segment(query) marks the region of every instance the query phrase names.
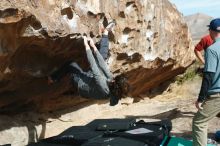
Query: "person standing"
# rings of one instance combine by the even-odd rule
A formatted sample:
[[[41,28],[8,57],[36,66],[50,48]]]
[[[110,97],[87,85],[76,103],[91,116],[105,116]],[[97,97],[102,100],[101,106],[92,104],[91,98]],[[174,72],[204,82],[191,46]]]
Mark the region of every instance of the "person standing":
[[[193,119],[192,127],[193,145],[194,146],[206,146],[207,144],[207,134],[208,122],[217,115],[220,111],[220,18],[218,18],[211,21],[209,27],[209,32],[211,37],[214,42],[213,44],[206,49],[205,56],[205,65],[203,75],[202,85],[200,91],[197,101],[196,100],[195,105],[198,110]]]

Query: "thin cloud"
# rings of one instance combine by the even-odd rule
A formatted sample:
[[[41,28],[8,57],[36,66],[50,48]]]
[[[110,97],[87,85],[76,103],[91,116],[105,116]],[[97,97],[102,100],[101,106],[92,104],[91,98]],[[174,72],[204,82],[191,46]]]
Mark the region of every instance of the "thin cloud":
[[[219,16],[220,1],[214,0],[193,0],[185,2],[187,1],[185,0],[170,0],[170,2],[174,3],[177,7],[179,11],[183,13],[185,15],[187,15],[200,12],[200,13],[204,13],[211,16],[215,17]]]
[[[202,9],[200,8],[210,9],[208,8],[218,7],[218,9],[220,5],[220,1],[213,2],[215,1],[211,0],[205,0],[201,1],[203,0],[197,1],[199,0],[187,3],[183,4],[185,3],[182,3],[182,9],[191,9],[195,8],[194,9],[198,8]]]

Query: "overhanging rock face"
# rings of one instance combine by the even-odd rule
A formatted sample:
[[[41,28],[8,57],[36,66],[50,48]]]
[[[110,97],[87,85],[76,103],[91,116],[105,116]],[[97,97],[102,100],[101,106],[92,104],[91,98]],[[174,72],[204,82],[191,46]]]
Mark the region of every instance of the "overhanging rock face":
[[[81,65],[85,70],[88,69],[88,65],[82,41],[78,34],[86,33],[91,35],[97,43],[99,39],[98,23],[99,21],[98,15],[101,14],[105,16],[104,25],[112,19],[116,19],[117,23],[113,34],[110,34],[110,41],[111,55],[108,61],[111,71],[115,74],[125,73],[128,77],[131,85],[131,94],[134,98],[157,86],[161,83],[181,73],[191,64],[194,59],[191,43],[191,38],[188,32],[188,28],[181,15],[167,0],[134,0],[132,1],[122,0],[21,0],[1,0],[0,3],[0,112],[4,112],[22,110],[38,110],[47,111],[64,108],[68,106],[72,106],[87,101],[74,95],[76,92],[68,80],[68,78],[64,78],[61,82],[51,86],[47,85],[46,76],[67,61],[75,61]]]

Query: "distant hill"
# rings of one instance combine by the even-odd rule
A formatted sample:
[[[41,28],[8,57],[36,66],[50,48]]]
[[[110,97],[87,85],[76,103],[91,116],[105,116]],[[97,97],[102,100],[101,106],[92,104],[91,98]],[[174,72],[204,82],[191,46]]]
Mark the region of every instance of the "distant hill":
[[[208,31],[208,27],[207,26],[213,18],[212,17],[205,14],[199,13],[195,13],[197,14],[189,15],[184,17],[186,22],[188,25],[191,32],[193,41],[195,42],[201,39],[201,37],[209,33]]]

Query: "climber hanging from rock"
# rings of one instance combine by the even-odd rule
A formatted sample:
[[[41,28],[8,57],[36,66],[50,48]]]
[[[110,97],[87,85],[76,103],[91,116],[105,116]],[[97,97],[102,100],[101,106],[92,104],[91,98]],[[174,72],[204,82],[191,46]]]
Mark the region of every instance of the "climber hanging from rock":
[[[65,75],[69,73],[70,74],[70,78],[73,83],[73,85],[77,87],[79,95],[86,98],[99,99],[103,99],[110,98],[110,105],[113,106],[117,104],[120,98],[124,97],[128,92],[129,86],[127,80],[124,75],[120,75],[115,77],[114,78],[111,72],[110,72],[104,59],[106,56],[108,52],[109,41],[108,40],[108,32],[114,27],[115,23],[113,20],[112,22],[110,22],[108,26],[104,29],[102,38],[100,42],[100,52],[99,52],[92,39],[87,37],[86,35],[83,35],[83,40],[86,51],[87,58],[90,66],[90,70],[88,72],[84,72],[79,66],[77,63],[73,62],[66,64],[65,64],[51,75],[48,78],[48,83],[52,83],[56,81],[58,81]],[[90,47],[92,47],[94,51],[92,51]]]

